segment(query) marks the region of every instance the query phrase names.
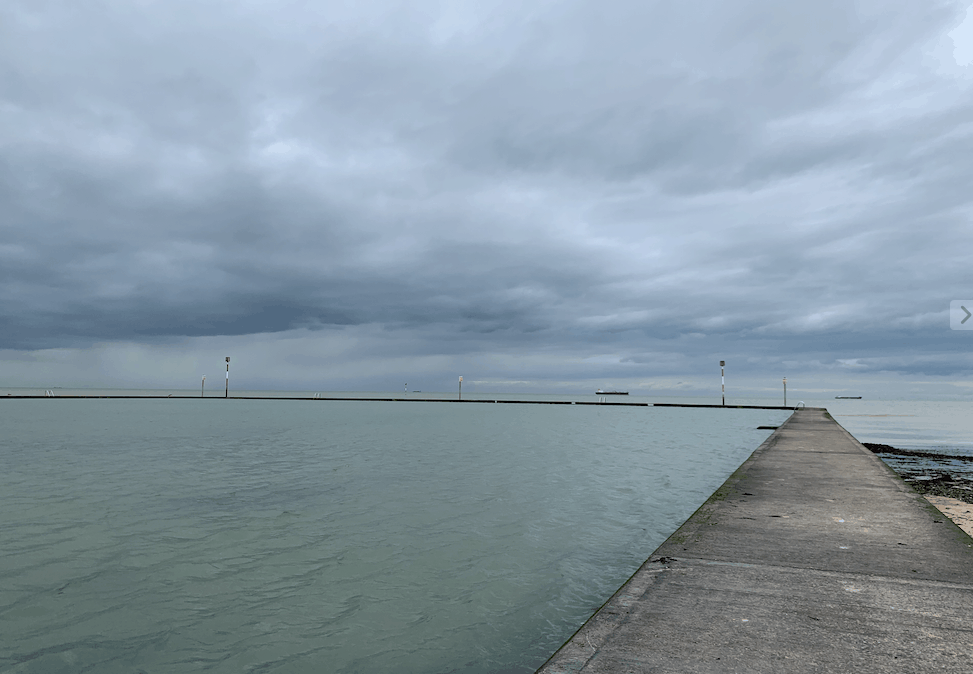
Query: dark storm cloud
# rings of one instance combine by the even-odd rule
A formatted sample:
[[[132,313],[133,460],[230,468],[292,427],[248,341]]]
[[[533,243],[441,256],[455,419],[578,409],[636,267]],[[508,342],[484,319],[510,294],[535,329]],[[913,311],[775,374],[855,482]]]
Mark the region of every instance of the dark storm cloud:
[[[413,354],[544,351],[568,358],[607,347],[646,372],[676,372],[728,348],[757,368],[795,358],[809,367],[943,373],[961,344],[945,331],[948,300],[973,293],[968,255],[973,239],[969,177],[973,172],[971,74],[941,57],[964,8],[957,1],[658,3],[373,3],[360,7],[335,3],[105,2],[13,2],[1,10],[0,61],[0,347],[21,350],[112,342],[383,326],[391,352],[406,343]]]

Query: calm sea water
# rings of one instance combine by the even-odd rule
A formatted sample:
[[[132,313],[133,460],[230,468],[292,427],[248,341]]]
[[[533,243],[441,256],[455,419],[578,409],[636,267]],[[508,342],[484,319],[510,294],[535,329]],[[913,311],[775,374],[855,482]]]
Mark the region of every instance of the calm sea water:
[[[787,411],[315,401],[173,400],[0,400],[0,543],[0,671],[9,672],[385,672],[531,672],[545,660],[770,433],[755,427],[781,423]]]
[[[904,449],[914,449],[969,456],[973,454],[973,403],[956,401],[834,401],[817,401],[819,406],[826,406],[837,421],[862,442],[876,442]]]

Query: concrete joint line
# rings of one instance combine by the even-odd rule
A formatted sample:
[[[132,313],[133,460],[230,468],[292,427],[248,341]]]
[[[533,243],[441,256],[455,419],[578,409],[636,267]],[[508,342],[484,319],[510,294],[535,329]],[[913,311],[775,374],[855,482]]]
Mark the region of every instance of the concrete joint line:
[[[679,558],[673,562],[687,563],[686,570],[690,570],[693,564],[701,566],[720,566],[740,568],[765,569],[769,571],[775,571],[794,574],[809,574],[820,577],[839,578],[846,580],[874,581],[883,582],[906,586],[953,589],[973,592],[973,583],[959,583],[944,581],[873,574],[866,574],[809,567],[760,564],[698,558]],[[682,570],[678,567],[669,570]]]

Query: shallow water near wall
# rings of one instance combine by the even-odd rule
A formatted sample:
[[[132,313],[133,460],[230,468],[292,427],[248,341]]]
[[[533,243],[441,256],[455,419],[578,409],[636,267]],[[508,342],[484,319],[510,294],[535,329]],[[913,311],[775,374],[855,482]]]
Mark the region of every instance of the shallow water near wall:
[[[787,411],[318,401],[78,400],[3,400],[0,489],[0,670],[14,672],[530,672],[540,665],[771,432],[756,426],[780,424]]]

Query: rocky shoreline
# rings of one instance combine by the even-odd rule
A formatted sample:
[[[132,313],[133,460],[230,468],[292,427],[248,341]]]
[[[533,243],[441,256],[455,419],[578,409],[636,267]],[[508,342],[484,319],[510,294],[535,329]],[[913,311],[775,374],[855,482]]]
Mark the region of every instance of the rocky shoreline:
[[[873,443],[861,443],[868,449],[877,455],[919,493],[928,496],[946,497],[973,504],[973,457],[899,449],[888,445]]]

